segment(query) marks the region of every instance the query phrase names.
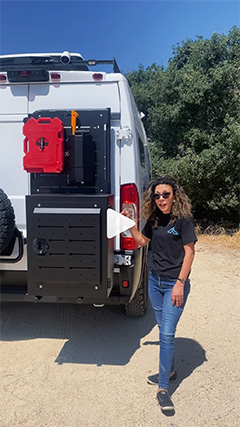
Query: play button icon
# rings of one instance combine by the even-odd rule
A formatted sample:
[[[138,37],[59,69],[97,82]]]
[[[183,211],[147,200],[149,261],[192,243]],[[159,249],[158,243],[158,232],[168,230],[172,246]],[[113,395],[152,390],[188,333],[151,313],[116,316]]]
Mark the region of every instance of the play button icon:
[[[135,222],[129,218],[119,213],[112,209],[108,208],[107,211],[107,237],[108,239],[112,238],[121,233],[127,230],[135,225]]]

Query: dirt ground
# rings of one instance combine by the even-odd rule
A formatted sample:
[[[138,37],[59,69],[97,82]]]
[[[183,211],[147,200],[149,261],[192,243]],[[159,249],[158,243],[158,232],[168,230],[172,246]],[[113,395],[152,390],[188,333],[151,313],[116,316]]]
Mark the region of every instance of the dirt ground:
[[[196,250],[196,255],[191,276],[192,290],[176,334],[176,360],[178,379],[170,388],[176,412],[166,415],[161,412],[156,399],[156,386],[147,385],[146,376],[158,371],[158,332],[151,308],[144,318],[126,318],[119,309],[114,307],[95,308],[91,306],[56,305],[52,304],[3,303],[1,310],[1,345],[0,362],[1,376],[0,427],[15,427],[19,426],[34,427],[157,427],[161,426],[178,427],[239,427],[240,371],[239,365],[240,343],[240,317],[239,313],[240,287],[238,260],[239,252],[218,240],[200,238]]]

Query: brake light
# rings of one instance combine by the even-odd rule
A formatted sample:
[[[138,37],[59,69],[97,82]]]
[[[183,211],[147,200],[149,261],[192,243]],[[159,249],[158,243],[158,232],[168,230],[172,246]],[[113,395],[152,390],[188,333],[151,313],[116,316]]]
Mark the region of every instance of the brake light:
[[[134,220],[139,229],[139,196],[137,188],[135,184],[125,184],[121,186],[120,196],[121,210],[128,209],[130,213],[130,218]],[[121,234],[121,250],[133,250],[138,248],[138,245],[132,237],[130,231],[127,230]]]
[[[30,73],[31,75],[30,71],[24,70],[25,71],[20,71],[20,77],[25,78],[26,78],[30,77]]]
[[[100,73],[94,73],[92,76],[93,80],[96,81],[102,81],[103,79],[103,75]]]

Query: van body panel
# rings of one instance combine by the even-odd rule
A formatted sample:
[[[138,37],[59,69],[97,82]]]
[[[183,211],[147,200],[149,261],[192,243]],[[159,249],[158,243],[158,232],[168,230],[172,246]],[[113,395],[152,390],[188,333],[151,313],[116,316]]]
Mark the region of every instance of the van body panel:
[[[0,114],[27,114],[28,110],[28,85],[8,85],[4,86],[0,85]]]
[[[117,84],[112,82],[108,83],[84,83],[86,82],[76,83],[69,82],[67,83],[30,85],[29,94],[29,113],[32,113],[37,110],[43,109],[92,109],[111,108],[112,113],[120,113],[120,104]]]
[[[29,194],[29,176],[23,169],[23,135],[22,130],[23,124],[23,120],[27,115],[2,115],[0,118],[0,133],[1,137],[0,152],[0,178],[1,186],[7,194],[12,203],[14,208],[17,228],[18,227],[21,231],[26,230],[25,194]]]
[[[7,273],[9,271],[13,272],[14,271],[27,272],[28,268],[27,257],[27,245],[24,245],[24,250],[23,257],[16,263],[3,262],[7,259],[16,258],[16,257],[18,253],[18,249],[17,242],[15,242],[15,246],[13,251],[10,257],[2,256],[1,255],[1,260],[0,267],[1,265],[0,274],[0,279],[1,287],[3,284],[3,278]],[[18,283],[17,275],[15,275],[14,278],[15,281],[11,284],[14,286],[19,284]],[[26,288],[26,293],[27,291],[27,281],[25,282]],[[25,232],[23,230],[23,234],[26,234],[26,229]],[[3,272],[4,272],[2,277],[1,272],[1,270]]]

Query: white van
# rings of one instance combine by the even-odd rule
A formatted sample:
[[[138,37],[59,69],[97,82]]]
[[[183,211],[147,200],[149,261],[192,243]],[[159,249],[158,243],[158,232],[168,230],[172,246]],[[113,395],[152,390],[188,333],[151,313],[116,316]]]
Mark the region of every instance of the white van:
[[[134,219],[140,229],[140,209],[142,193],[147,188],[150,178],[150,167],[147,141],[143,125],[126,79],[120,72],[115,61],[84,61],[80,54],[62,53],[0,56],[0,129],[1,133],[0,156],[0,225],[1,301],[63,302],[100,305],[106,304],[123,305],[129,315],[144,315],[147,305],[147,269],[145,248],[138,248],[128,231],[111,239],[107,239],[107,209],[111,208],[119,212],[129,203]],[[99,65],[113,64],[114,73],[88,70]]]

